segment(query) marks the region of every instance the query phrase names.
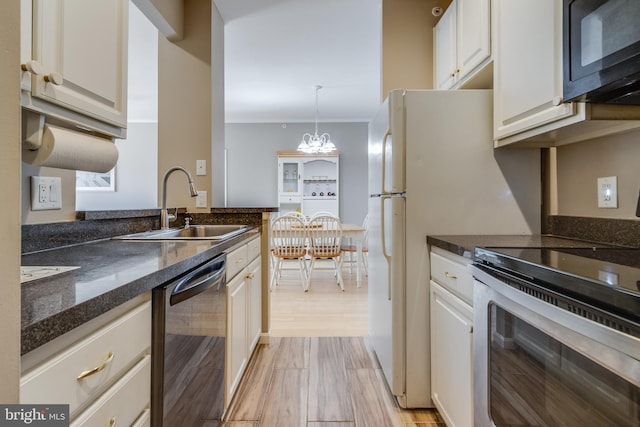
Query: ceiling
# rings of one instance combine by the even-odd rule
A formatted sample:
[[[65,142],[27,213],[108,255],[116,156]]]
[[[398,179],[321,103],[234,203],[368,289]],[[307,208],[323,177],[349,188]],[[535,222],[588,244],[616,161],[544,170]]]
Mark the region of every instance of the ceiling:
[[[225,23],[225,119],[227,123],[311,122],[315,121],[315,85],[323,86],[318,93],[318,121],[323,122],[344,122],[369,121],[380,105],[381,79],[381,0],[214,0]]]

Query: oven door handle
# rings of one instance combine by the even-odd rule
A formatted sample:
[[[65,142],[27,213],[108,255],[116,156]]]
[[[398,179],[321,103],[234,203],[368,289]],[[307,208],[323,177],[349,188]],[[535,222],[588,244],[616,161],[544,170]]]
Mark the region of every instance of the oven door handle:
[[[182,279],[177,284],[171,294],[169,302],[171,306],[175,305],[185,300],[193,297],[205,291],[214,286],[220,286],[223,281],[226,277],[226,262],[223,260],[215,263],[209,263],[193,272]]]

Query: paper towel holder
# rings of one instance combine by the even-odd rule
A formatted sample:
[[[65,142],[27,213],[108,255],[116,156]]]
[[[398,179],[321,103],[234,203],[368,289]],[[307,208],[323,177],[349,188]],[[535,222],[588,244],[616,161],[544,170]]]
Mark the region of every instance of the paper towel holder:
[[[42,146],[43,128],[44,130],[45,116],[29,110],[24,109],[22,110],[23,142],[23,149],[34,150],[38,149]]]
[[[69,170],[81,170],[99,173],[107,172],[116,165],[118,158],[118,151],[114,142],[114,138],[82,127],[70,126],[69,122],[28,110],[23,109],[22,114],[23,145],[22,161],[29,164]]]
[[[22,111],[22,130],[23,140],[22,145],[24,149],[31,150],[37,150],[42,146],[44,127],[47,122],[71,130],[102,138],[111,142],[116,142],[113,136],[104,134],[83,126],[62,120],[57,119],[54,117],[50,116],[23,108]]]

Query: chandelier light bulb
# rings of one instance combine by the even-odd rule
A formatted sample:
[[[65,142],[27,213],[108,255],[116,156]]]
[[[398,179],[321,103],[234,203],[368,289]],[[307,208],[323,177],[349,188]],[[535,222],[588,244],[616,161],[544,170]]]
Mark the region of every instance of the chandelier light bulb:
[[[329,153],[336,150],[336,146],[331,140],[329,133],[318,134],[318,90],[323,87],[319,85],[314,86],[315,92],[315,105],[316,109],[315,120],[315,131],[313,135],[309,133],[305,133],[297,149],[299,151],[312,154],[317,153]]]

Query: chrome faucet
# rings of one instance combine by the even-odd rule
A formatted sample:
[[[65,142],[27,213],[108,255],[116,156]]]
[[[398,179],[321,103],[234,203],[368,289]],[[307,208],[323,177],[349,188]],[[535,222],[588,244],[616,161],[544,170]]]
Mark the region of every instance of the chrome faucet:
[[[187,176],[188,182],[189,192],[191,197],[196,197],[198,193],[192,178],[189,172],[185,169],[179,166],[175,166],[166,171],[163,181],[162,194],[161,222],[161,228],[165,229],[169,228],[169,223],[177,218],[175,214],[169,214],[166,204],[167,182],[170,175],[174,172],[179,170],[183,172]]]

